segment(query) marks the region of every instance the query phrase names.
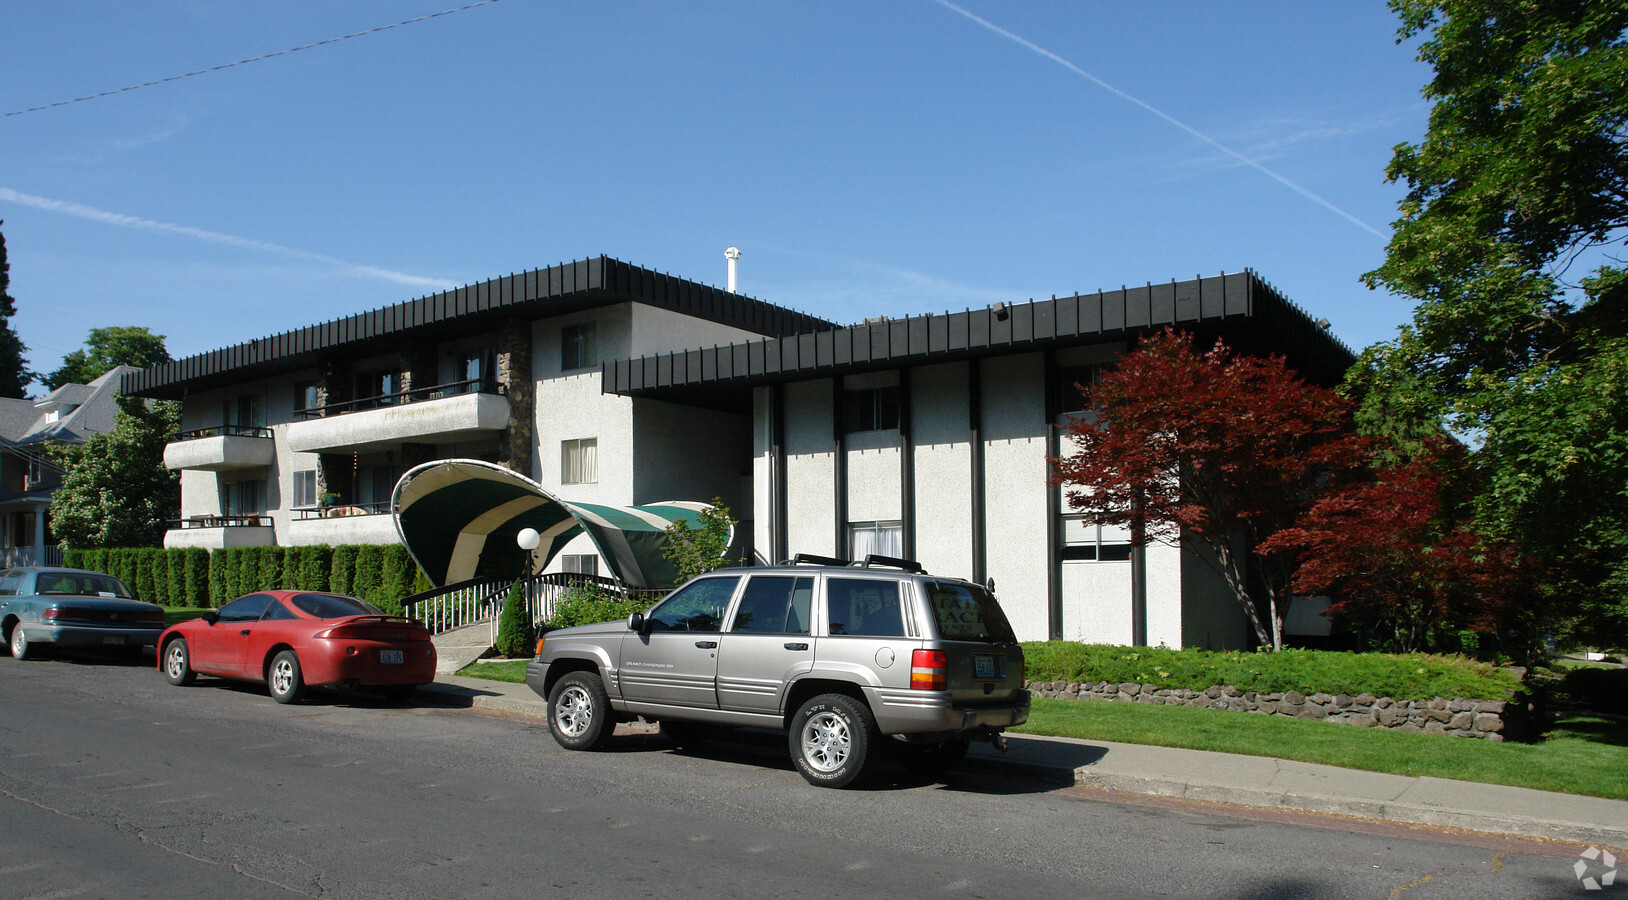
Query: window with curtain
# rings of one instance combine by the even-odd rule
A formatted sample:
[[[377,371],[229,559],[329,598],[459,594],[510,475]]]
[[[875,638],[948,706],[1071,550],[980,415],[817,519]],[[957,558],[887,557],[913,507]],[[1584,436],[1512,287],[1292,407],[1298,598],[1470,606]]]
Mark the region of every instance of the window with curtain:
[[[593,483],[597,481],[597,437],[562,441],[561,450],[561,484],[570,484]]]
[[[898,558],[903,556],[902,529],[902,522],[861,522],[851,523],[849,528],[850,540],[850,560],[862,560],[868,555],[873,554]]]

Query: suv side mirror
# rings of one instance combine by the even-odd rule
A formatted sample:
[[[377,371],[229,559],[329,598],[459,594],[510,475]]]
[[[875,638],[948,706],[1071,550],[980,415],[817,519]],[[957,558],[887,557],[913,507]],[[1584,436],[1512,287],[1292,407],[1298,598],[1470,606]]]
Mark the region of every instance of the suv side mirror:
[[[646,630],[646,622],[643,613],[631,613],[627,621],[627,626],[629,630],[640,634],[644,634]]]

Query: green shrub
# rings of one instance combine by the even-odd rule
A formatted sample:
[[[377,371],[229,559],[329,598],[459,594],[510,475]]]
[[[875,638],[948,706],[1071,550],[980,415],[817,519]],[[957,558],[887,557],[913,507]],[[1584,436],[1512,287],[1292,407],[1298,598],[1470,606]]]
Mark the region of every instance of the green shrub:
[[[355,548],[354,572],[352,577],[351,594],[375,606],[380,606],[382,548],[375,545],[363,545]]]
[[[205,607],[209,605],[209,553],[201,548],[186,548],[179,551],[181,555],[183,574],[183,585],[181,595],[182,605],[193,607]]]
[[[506,599],[500,617],[498,634],[493,647],[501,657],[516,658],[532,655],[534,636],[530,615],[527,610],[521,582],[517,580],[511,587]]]
[[[1245,691],[1343,694],[1353,696],[1364,693],[1404,700],[1462,697],[1468,699],[1509,699],[1520,685],[1507,670],[1457,656],[1289,650],[1279,652],[1211,651],[1081,644],[1073,642],[1035,642],[1024,644],[1028,677],[1034,681],[1087,681],[1150,684],[1160,688],[1202,690],[1214,686],[1229,685]]]
[[[207,574],[208,606],[212,608],[218,608],[225,602],[231,598],[226,596],[228,590],[225,551],[218,550],[209,554],[207,564]]]
[[[332,549],[328,590],[341,594],[354,595],[353,582],[357,547],[349,545],[343,545]]]
[[[651,602],[642,598],[630,599],[593,583],[582,582],[568,587],[557,601],[548,623],[555,627],[563,627],[620,620],[635,612],[643,612],[650,608]]]

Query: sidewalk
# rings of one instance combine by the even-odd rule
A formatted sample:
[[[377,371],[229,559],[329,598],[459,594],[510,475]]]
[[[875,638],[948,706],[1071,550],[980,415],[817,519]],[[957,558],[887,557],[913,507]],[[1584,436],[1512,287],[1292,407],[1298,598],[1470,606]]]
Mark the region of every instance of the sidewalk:
[[[973,743],[966,766],[988,767],[1066,784],[1262,808],[1302,810],[1566,841],[1620,849],[1628,848],[1628,802],[1428,777],[1400,776],[1269,758],[1151,746],[1011,734],[1005,754],[984,743]],[[446,704],[543,717],[546,704],[527,685],[443,675],[422,690]]]

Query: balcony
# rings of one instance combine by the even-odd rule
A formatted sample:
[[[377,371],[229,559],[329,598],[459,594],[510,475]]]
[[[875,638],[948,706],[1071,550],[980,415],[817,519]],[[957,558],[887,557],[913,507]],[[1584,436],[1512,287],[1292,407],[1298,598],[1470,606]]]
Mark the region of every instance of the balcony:
[[[276,453],[271,430],[263,427],[237,426],[218,426],[179,433],[165,446],[164,461],[167,468],[173,470],[200,470],[217,472],[253,468],[264,468],[272,465]]]
[[[234,516],[202,515],[171,521],[164,537],[164,548],[185,548],[196,547],[211,550],[238,547],[272,546],[276,543],[274,529],[269,518],[262,515]]]
[[[289,424],[285,437],[291,449],[302,452],[357,453],[391,449],[403,443],[446,444],[494,436],[509,425],[510,404],[491,384],[478,381],[464,381],[407,392],[338,403],[305,411],[306,420]]]
[[[391,544],[400,543],[388,502],[366,504],[341,504],[332,506],[294,509],[294,520],[289,523],[286,544],[293,545]]]

